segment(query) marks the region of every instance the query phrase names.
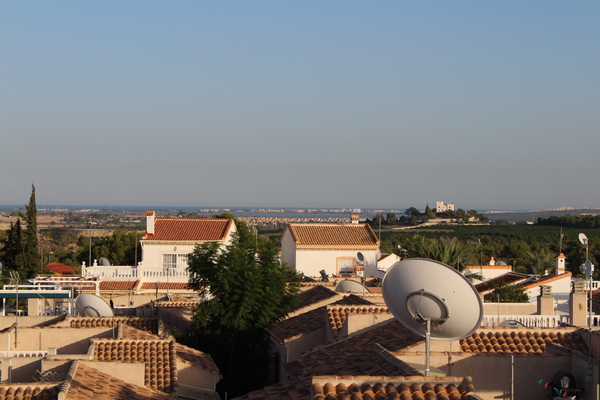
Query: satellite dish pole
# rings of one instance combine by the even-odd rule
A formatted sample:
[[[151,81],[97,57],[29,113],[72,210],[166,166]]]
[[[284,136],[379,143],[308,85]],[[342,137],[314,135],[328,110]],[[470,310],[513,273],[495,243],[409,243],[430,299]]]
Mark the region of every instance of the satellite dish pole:
[[[588,326],[591,335],[592,319],[592,282],[594,269],[594,265],[589,259],[589,241],[587,237],[584,233],[580,233],[578,237],[581,243],[586,246],[586,259],[585,263],[580,266],[580,271],[585,274],[585,275],[588,280]]]

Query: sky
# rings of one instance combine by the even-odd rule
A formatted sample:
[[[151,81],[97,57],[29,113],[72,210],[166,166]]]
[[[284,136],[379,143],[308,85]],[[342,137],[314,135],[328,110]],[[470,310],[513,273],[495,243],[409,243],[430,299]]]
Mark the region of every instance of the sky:
[[[560,207],[600,207],[598,152],[600,147],[600,2],[584,1],[143,1],[52,1],[2,0],[0,6],[0,204],[27,204],[33,183],[38,205],[65,205],[235,207],[423,208],[441,200],[463,209],[533,210]]]

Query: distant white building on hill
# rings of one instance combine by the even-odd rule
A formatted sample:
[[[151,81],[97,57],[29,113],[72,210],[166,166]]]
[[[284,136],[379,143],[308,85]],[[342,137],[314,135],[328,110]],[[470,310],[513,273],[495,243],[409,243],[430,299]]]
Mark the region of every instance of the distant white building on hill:
[[[441,213],[447,211],[455,211],[455,207],[454,203],[445,204],[443,201],[437,201],[436,204],[436,211],[437,213]]]

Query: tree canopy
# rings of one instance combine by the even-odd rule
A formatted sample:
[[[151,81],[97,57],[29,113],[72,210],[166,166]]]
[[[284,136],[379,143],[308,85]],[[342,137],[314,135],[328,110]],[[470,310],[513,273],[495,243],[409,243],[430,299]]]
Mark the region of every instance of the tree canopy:
[[[217,242],[198,245],[188,259],[189,285],[205,298],[195,311],[190,336],[182,339],[195,347],[211,354],[224,376],[219,391],[226,391],[233,397],[264,386],[268,381],[270,367],[269,342],[264,328],[286,316],[297,302],[301,276],[279,262],[278,249],[272,242],[258,239],[245,224],[237,221],[238,232],[234,234],[232,243],[222,250]]]

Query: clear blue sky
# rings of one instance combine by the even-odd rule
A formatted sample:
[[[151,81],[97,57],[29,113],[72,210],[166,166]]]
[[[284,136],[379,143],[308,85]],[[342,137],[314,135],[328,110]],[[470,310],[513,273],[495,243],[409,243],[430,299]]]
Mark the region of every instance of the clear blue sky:
[[[600,2],[566,1],[4,1],[0,2],[0,204],[26,204],[32,183],[36,184],[37,204],[79,205],[347,207],[423,208],[439,199],[465,209],[537,209],[563,206],[600,207],[599,163],[600,141]]]

